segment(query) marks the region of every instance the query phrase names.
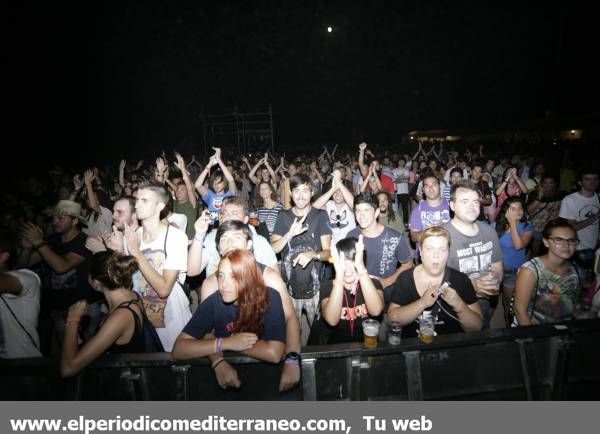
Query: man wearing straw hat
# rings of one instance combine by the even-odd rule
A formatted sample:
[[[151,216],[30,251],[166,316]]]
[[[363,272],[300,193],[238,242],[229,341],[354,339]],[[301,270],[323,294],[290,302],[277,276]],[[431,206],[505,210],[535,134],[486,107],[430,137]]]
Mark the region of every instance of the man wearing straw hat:
[[[81,213],[81,204],[68,200],[60,200],[52,211],[52,222],[54,233],[45,240],[42,228],[31,223],[24,223],[20,233],[24,250],[21,255],[21,264],[28,268],[42,262],[42,278],[43,282],[41,323],[47,322],[46,327],[41,326],[40,330],[46,333],[44,344],[49,345],[52,329],[49,325],[54,325],[54,334],[60,349],[64,333],[66,313],[70,305],[85,298],[89,302],[97,301],[100,296],[93,291],[88,282],[88,258],[91,254],[85,247],[86,235],[81,232],[81,225],[85,225],[85,220]],[[89,323],[82,327],[82,335],[84,339],[91,337],[100,319],[100,306],[96,304],[88,309]]]

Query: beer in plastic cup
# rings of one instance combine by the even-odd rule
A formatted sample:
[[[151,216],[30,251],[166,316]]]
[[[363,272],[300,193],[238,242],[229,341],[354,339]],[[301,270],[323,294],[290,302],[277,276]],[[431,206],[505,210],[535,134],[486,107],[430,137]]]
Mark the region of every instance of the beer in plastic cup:
[[[364,344],[366,348],[375,348],[378,346],[378,342],[379,328],[380,324],[377,320],[371,319],[367,319],[362,322],[364,340]]]
[[[435,326],[433,317],[429,316],[424,316],[419,319],[419,334],[420,340],[424,343],[432,343],[435,331]]]
[[[400,324],[394,321],[388,321],[388,343],[391,345],[398,345],[402,342],[401,341],[402,328]]]

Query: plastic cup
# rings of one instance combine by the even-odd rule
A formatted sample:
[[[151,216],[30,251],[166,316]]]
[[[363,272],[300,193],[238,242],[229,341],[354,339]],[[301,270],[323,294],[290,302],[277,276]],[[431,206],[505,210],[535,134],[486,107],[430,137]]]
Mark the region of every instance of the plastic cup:
[[[378,344],[378,340],[379,330],[380,325],[379,321],[372,319],[367,319],[362,322],[363,331],[364,339],[364,344],[366,348],[377,348]]]
[[[419,334],[420,340],[424,343],[431,343],[433,340],[435,332],[435,326],[433,318],[430,316],[420,318],[419,323]]]
[[[260,222],[258,217],[258,213],[255,211],[251,211],[249,214],[249,220],[248,222],[250,225],[257,226],[261,223]]]
[[[402,338],[401,333],[402,335],[402,327],[399,323],[392,321],[388,321],[388,343],[391,345],[400,345]]]

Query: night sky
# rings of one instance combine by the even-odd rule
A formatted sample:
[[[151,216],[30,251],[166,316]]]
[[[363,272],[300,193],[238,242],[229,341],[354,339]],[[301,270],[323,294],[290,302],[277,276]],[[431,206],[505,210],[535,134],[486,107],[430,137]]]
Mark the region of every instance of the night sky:
[[[9,123],[18,146],[40,144],[46,148],[39,155],[51,160],[61,153],[67,161],[75,161],[136,156],[144,151],[202,142],[201,113],[227,113],[237,104],[240,111],[255,111],[273,107],[276,145],[284,148],[313,143],[354,144],[360,140],[387,145],[396,143],[410,129],[466,128],[487,129],[504,128],[522,120],[598,112],[598,72],[594,64],[598,54],[598,27],[590,7],[578,2],[394,1],[386,2],[176,2],[148,5],[143,2],[96,2],[67,6],[57,2],[35,7],[22,4],[5,16],[11,24],[5,37]]]

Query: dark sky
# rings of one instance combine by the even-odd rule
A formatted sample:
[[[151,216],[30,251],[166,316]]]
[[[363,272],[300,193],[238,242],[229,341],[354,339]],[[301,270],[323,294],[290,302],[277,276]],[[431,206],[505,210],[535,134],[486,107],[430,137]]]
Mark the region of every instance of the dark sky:
[[[71,159],[136,155],[140,149],[157,149],[172,144],[202,140],[201,113],[229,113],[237,103],[240,111],[253,111],[273,107],[277,143],[281,146],[295,146],[308,143],[356,143],[359,139],[386,144],[398,143],[400,135],[411,129],[462,128],[492,129],[551,114],[561,116],[599,111],[596,61],[599,42],[596,15],[582,2],[400,1],[359,2],[167,2],[151,5],[140,2],[86,2],[70,7],[57,2],[36,7],[24,5],[6,15],[10,23],[7,47],[9,123],[19,144],[43,144],[50,159],[58,152],[67,152]]]

